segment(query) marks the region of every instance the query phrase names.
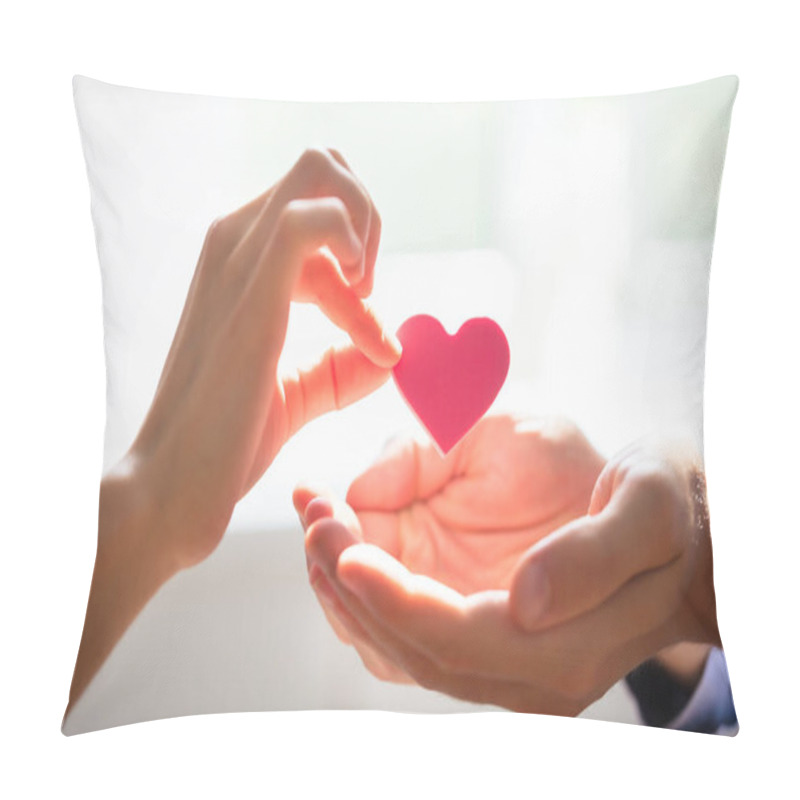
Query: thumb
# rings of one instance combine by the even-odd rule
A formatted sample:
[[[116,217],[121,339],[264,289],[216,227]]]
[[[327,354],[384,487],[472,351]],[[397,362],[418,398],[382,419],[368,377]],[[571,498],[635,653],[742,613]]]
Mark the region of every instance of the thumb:
[[[288,423],[288,438],[313,419],[325,413],[346,407],[377,390],[389,377],[390,369],[376,365],[353,345],[329,348],[317,362],[308,368],[298,370],[280,379]]]
[[[665,521],[649,501],[647,495],[637,492],[635,486],[623,485],[600,513],[580,518],[564,526],[529,549],[520,560],[512,577],[510,592],[511,613],[518,625],[529,632],[555,625],[582,614],[600,605],[632,578],[642,572],[664,566],[677,556],[674,539],[665,528]]]

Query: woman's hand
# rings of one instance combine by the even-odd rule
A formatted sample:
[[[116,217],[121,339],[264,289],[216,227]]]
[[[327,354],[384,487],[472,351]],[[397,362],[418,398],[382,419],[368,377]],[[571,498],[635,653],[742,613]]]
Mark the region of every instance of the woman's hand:
[[[361,297],[371,292],[381,221],[367,193],[337,152],[308,150],[279,184],[246,206],[214,223],[210,228],[151,409],[121,470],[141,485],[141,493],[165,512],[167,524],[157,533],[180,567],[203,560],[217,546],[236,504],[264,472],[288,438],[313,417],[361,398],[383,384],[400,353],[399,343],[383,329]],[[317,364],[283,377],[276,374],[292,300],[316,302],[331,320],[350,334],[355,346],[328,350]]]
[[[238,501],[262,475],[289,437],[313,417],[354,402],[382,385],[400,354],[400,344],[382,327],[363,299],[371,291],[381,223],[369,195],[341,156],[334,150],[307,150],[282,180],[255,200],[210,226],[149,413],[128,454],[102,481],[97,559],[83,636],[71,692],[72,704],[124,630],[156,589],[177,570],[203,560],[217,547]],[[281,377],[277,370],[292,300],[316,303],[334,323],[348,332],[354,346],[328,350],[314,366]]]
[[[493,453],[469,445],[491,421],[485,419],[459,447],[469,466],[445,475],[437,487],[408,493],[393,531],[403,530],[401,518],[418,533],[395,539],[386,535],[387,525],[374,526],[372,514],[298,490],[294,499],[305,525],[311,579],[340,635],[354,644],[373,673],[389,680],[411,679],[423,686],[467,700],[531,712],[570,715],[579,713],[640,662],[677,642],[690,641],[719,644],[714,605],[710,545],[702,474],[690,456],[674,450],[630,448],[605,465],[578,434],[540,438],[548,445],[527,447],[527,463],[542,466],[526,472],[515,435],[491,437]],[[540,529],[536,511],[571,475],[585,475],[575,485],[591,487],[573,495],[584,499],[582,511],[571,503]],[[472,476],[458,497],[462,526],[430,527],[430,518],[465,476]],[[372,480],[369,471],[352,485],[348,499],[367,507],[364,486],[377,498],[388,481]],[[403,474],[398,456],[378,465],[374,474]],[[517,519],[524,523],[516,540],[507,538]],[[459,561],[468,567],[468,575],[450,565]],[[410,472],[421,486],[422,467]]]

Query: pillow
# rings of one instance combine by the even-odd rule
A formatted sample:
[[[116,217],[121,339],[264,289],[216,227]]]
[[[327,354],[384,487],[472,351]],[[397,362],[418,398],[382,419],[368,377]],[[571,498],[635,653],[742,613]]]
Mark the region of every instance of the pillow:
[[[76,76],[74,96],[90,187],[91,207],[102,277],[107,389],[104,470],[112,468],[131,446],[152,401],[209,224],[266,191],[309,146],[336,147],[368,190],[384,222],[370,303],[392,331],[414,313],[433,314],[452,332],[471,317],[490,316],[505,330],[511,355],[508,377],[487,419],[509,412],[536,420],[569,419],[608,462],[635,442],[678,438],[691,446],[702,478],[703,382],[708,282],[720,183],[737,78],[725,77],[679,88],[619,97],[480,103],[290,103],[170,94],[120,87]],[[353,479],[400,433],[430,441],[390,381],[360,402],[311,422],[290,440],[251,491],[238,503],[219,547],[209,557],[169,579],[131,623],[66,717],[63,731],[70,734],[140,721],[197,713],[283,709],[370,708],[416,711],[461,711],[515,706],[454,691],[440,674],[432,689],[378,680],[364,668],[356,652],[336,639],[309,585],[301,531],[291,493],[299,481],[319,481],[343,499]],[[699,635],[685,670],[679,644],[660,655],[645,650],[598,696],[553,711],[532,704],[518,710],[579,714],[600,719],[728,731],[736,723],[720,643]],[[348,339],[312,305],[292,305],[281,362],[290,367]]]

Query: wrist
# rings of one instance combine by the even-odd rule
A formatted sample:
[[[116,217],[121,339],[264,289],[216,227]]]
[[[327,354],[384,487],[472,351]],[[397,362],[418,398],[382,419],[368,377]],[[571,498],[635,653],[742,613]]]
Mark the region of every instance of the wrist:
[[[674,621],[674,641],[721,647],[721,643],[716,614],[716,603],[713,578],[713,564],[709,520],[704,473],[701,468],[693,464],[688,472],[687,489],[691,528],[688,533],[689,573],[682,600]]]
[[[174,571],[193,566],[207,558],[218,546],[230,521],[237,498],[232,493],[230,480],[221,486],[212,469],[204,468],[199,459],[187,459],[173,436],[156,443],[148,440],[140,433],[131,450],[107,477],[111,495],[120,487],[128,512],[138,516],[148,523],[154,538],[151,549],[158,552],[159,561]]]
[[[709,516],[705,476],[703,470],[696,466],[691,473],[691,490],[693,509],[694,533],[696,540],[696,558],[695,567],[687,596],[688,605],[700,628],[701,638],[695,640],[703,643],[721,647],[721,643],[716,614],[716,602],[713,577],[713,564]]]
[[[178,571],[180,562],[170,545],[170,514],[158,501],[157,496],[149,490],[141,468],[134,457],[128,455],[103,477],[100,488],[97,563],[106,569],[116,570],[125,562],[149,574],[162,576],[164,581]]]
[[[160,520],[129,463],[125,460],[102,479],[100,494],[97,550],[83,631],[71,687],[67,714],[84,691],[131,623],[155,593],[179,568],[177,562],[163,544]]]

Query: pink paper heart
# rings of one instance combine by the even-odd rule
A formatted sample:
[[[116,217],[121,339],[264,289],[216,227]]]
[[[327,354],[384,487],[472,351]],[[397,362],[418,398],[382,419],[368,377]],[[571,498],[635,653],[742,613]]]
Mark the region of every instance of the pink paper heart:
[[[405,321],[397,333],[403,348],[402,357],[392,371],[398,389],[441,450],[445,454],[473,427],[489,408],[503,385],[508,371],[510,355],[507,339],[498,324],[489,318],[473,318],[464,323],[454,336],[450,336],[438,320],[428,315],[417,315]]]

